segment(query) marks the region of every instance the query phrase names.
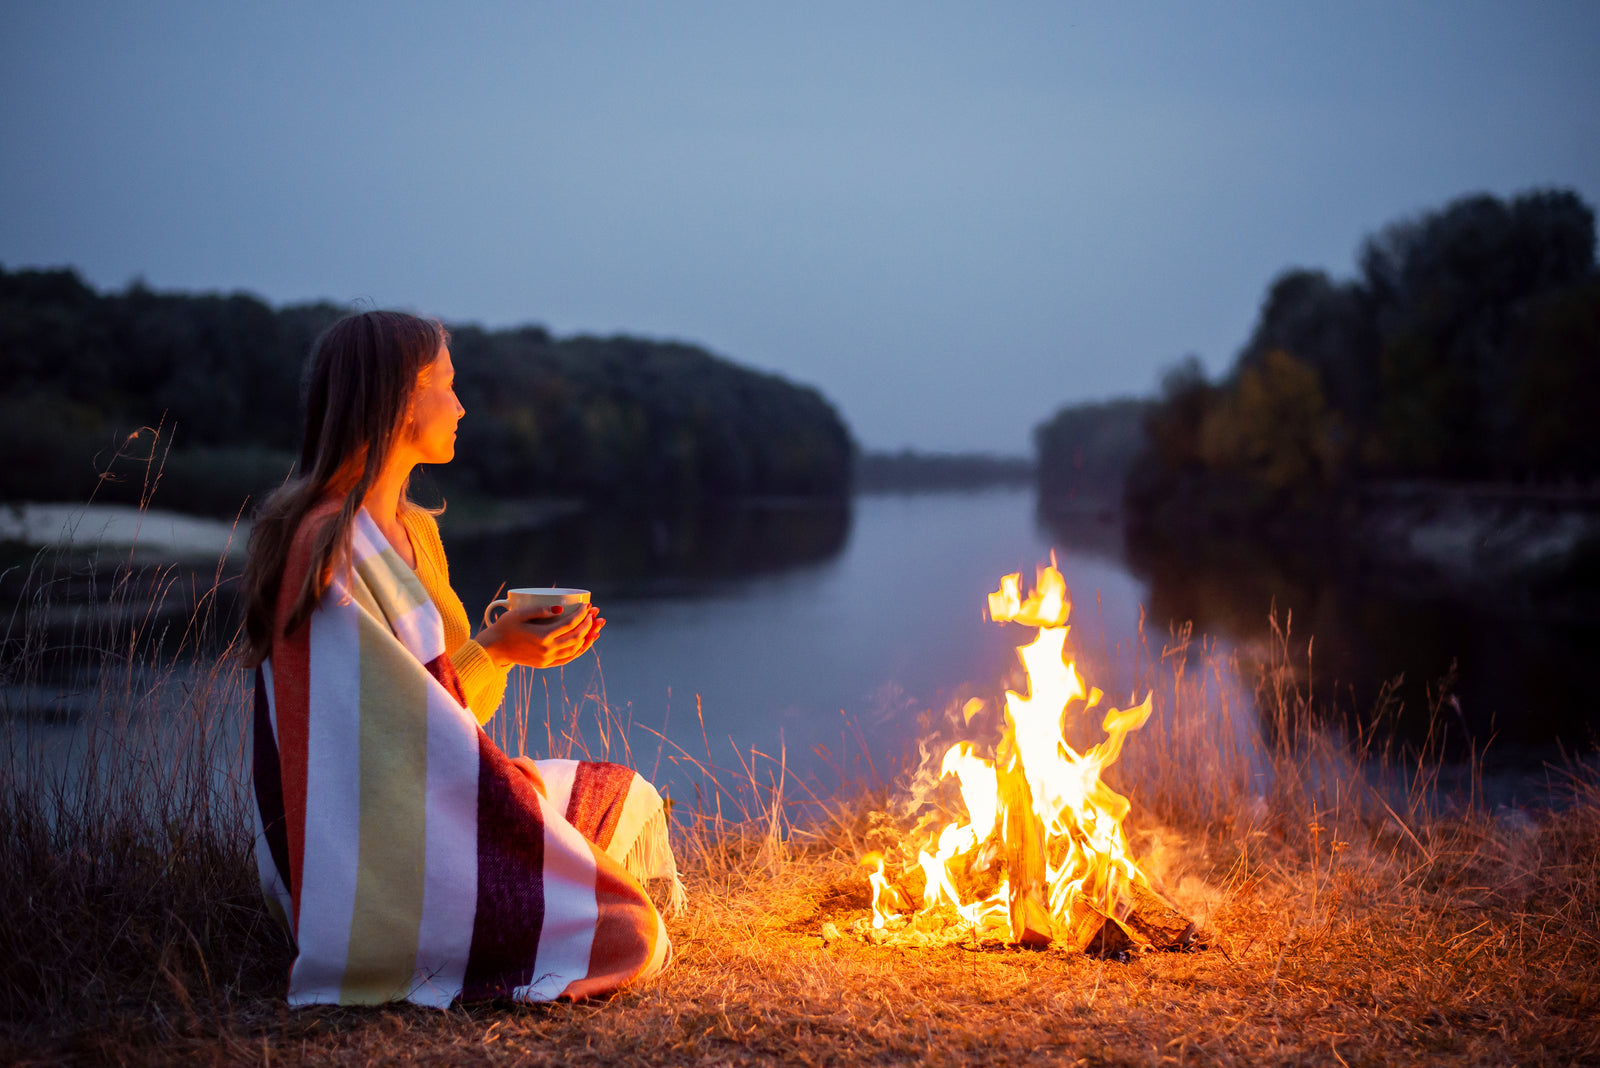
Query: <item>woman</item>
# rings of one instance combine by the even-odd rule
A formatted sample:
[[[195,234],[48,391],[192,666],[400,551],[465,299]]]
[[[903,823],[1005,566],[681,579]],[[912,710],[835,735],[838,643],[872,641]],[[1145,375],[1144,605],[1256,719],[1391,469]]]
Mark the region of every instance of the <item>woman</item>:
[[[509,666],[558,667],[587,652],[604,624],[592,606],[555,623],[559,609],[509,612],[473,637],[448,572],[434,517],[407,499],[408,480],[416,464],[450,462],[462,408],[454,393],[448,336],[438,323],[397,312],[367,312],[341,319],[317,340],[309,363],[300,475],[266,500],[252,532],[245,576],[247,662],[256,669],[254,782],[259,822],[257,857],[269,903],[297,942],[288,995],[291,1003],[412,1001],[434,1005],[485,997],[545,1000],[606,992],[664,968],[671,946],[640,879],[671,877],[675,906],[681,899],[659,794],[625,767],[587,762],[510,760],[480,729],[501,701]]]

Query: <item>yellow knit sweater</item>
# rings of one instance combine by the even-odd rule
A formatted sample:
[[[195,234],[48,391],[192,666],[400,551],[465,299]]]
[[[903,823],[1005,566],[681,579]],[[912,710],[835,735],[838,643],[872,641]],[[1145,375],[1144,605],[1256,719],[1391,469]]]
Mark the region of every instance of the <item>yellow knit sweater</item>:
[[[430,513],[416,506],[408,506],[401,509],[400,518],[409,536],[416,559],[416,573],[442,616],[447,649],[472,711],[481,725],[492,717],[503,699],[509,669],[497,667],[485,649],[471,638],[470,625],[462,602],[450,585],[447,562],[436,521]]]

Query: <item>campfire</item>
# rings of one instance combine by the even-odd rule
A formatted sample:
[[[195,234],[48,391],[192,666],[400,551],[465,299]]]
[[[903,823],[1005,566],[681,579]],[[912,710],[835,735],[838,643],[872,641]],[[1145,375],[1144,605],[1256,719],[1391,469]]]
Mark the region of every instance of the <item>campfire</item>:
[[[1070,599],[1063,577],[1053,564],[1039,570],[1035,589],[1023,600],[1019,574],[1006,575],[987,601],[990,620],[1036,628],[1036,638],[1017,650],[1027,676],[1027,693],[1006,692],[1003,730],[990,747],[962,740],[945,751],[937,779],[956,779],[966,819],[943,823],[925,820],[892,851],[905,861],[902,870],[889,874],[882,852],[863,857],[872,891],[871,915],[854,924],[855,934],[877,944],[928,946],[976,942],[1121,955],[1149,950],[1191,948],[1195,943],[1195,927],[1154,889],[1130,853],[1122,825],[1131,803],[1101,779],[1102,771],[1117,760],[1127,735],[1141,727],[1152,713],[1151,696],[1127,708],[1108,707],[1101,689],[1086,685],[1068,651]],[[1071,717],[1099,716],[1105,738],[1082,753],[1066,740]],[[976,698],[963,709],[968,726],[985,704]]]

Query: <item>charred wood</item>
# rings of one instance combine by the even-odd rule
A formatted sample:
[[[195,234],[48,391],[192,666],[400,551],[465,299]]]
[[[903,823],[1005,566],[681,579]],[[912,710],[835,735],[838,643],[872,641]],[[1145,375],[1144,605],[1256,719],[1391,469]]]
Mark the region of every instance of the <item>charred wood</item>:
[[[1197,927],[1162,895],[1153,889],[1138,882],[1132,882],[1124,900],[1131,908],[1123,923],[1141,936],[1156,949],[1173,950],[1190,948],[1196,941]]]

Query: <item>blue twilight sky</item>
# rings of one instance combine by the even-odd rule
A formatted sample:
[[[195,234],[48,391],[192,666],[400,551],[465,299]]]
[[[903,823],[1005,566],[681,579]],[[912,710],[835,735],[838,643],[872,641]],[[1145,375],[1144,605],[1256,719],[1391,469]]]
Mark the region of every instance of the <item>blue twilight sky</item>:
[[[1471,192],[1567,186],[1600,205],[1600,2],[1281,3],[392,3],[86,3],[4,0],[0,23],[0,265],[74,265],[96,286],[252,291],[274,302],[360,298],[462,321],[681,338],[822,389],[867,446],[1026,452],[1030,427],[1063,403],[1150,391],[1161,369],[1190,351],[1220,372],[1246,337],[1267,281],[1292,264],[1351,274],[1360,238],[1383,224]]]

